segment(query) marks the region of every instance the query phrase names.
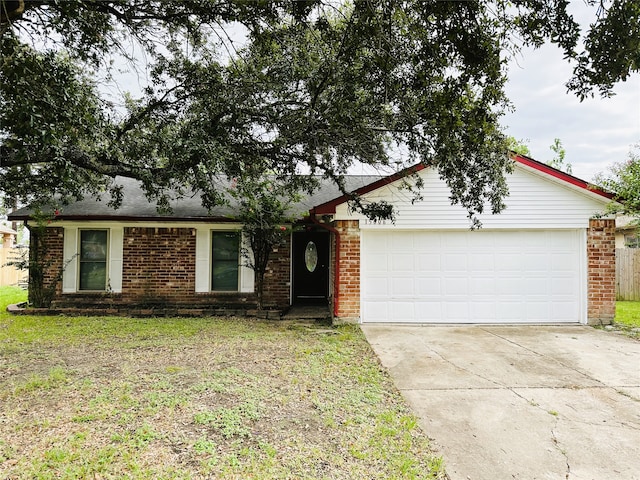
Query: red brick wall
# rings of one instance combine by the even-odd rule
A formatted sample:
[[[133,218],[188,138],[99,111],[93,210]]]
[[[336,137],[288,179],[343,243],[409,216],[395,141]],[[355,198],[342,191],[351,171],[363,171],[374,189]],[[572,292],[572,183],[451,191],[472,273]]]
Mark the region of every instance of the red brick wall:
[[[43,284],[45,288],[49,288],[54,282],[57,282],[55,289],[56,295],[62,292],[61,282],[58,278],[63,267],[63,255],[64,229],[59,227],[48,227],[43,232],[44,236],[41,242],[36,241],[36,237],[41,234],[40,229],[34,229],[30,231],[32,249],[29,253],[30,257],[30,262],[37,262],[45,267]],[[36,253],[33,248],[40,247]]]
[[[274,306],[282,308],[290,306],[291,276],[291,235],[279,242],[281,243],[274,247],[270,257],[264,279],[265,283],[263,294],[263,303],[265,307]]]
[[[195,268],[196,230],[191,228],[154,228],[128,227],[124,229],[122,286],[123,298],[151,302],[182,303],[195,295]]]
[[[615,274],[615,219],[591,219],[587,233],[588,284],[588,324],[610,324],[615,315],[615,301],[616,295]]]
[[[224,292],[195,293],[196,230],[192,228],[140,227],[124,227],[123,254],[122,293],[117,294],[81,292],[76,294],[61,294],[61,285],[58,285],[55,306],[65,308],[69,307],[111,304],[137,305],[212,306],[223,308],[256,308],[256,293]],[[265,306],[282,308],[290,305],[290,237],[281,242],[273,251],[265,277]],[[46,235],[48,257],[54,260],[47,278],[52,279],[62,263],[64,234],[63,228],[47,228]]]
[[[338,285],[338,308],[336,314],[337,318],[346,321],[358,321],[360,317],[360,235],[359,222],[356,220],[339,220],[334,223],[334,226],[339,233],[340,239],[340,249],[338,258],[339,264]]]

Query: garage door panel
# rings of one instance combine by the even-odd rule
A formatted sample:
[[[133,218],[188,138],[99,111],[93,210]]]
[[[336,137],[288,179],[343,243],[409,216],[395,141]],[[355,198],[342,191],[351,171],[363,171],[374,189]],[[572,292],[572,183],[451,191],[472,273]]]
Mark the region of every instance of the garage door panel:
[[[495,263],[493,255],[471,255],[469,259],[468,265],[470,270],[474,272],[482,273],[487,271],[491,272],[495,270]]]
[[[492,296],[496,290],[496,283],[495,278],[491,277],[485,277],[479,276],[477,277],[473,277],[470,281],[470,287],[469,291],[471,296],[486,295]]]
[[[551,315],[550,306],[546,298],[538,301],[532,300],[528,301],[526,307],[524,314],[524,321],[529,322],[546,322]]]
[[[397,272],[413,272],[415,265],[415,257],[411,253],[407,253],[401,254],[393,253],[389,255],[391,262],[390,268],[391,267],[392,271]]]
[[[384,300],[377,301],[370,301],[363,305],[363,318],[368,318],[370,322],[388,322],[390,317],[389,306],[390,308],[390,303]]]
[[[390,287],[391,295],[394,297],[405,297],[409,296],[413,297],[416,294],[414,286],[415,284],[415,277],[394,277]]]
[[[389,282],[388,278],[384,277],[371,277],[368,282],[368,293],[372,298],[379,297],[386,297],[389,292]]]
[[[409,252],[414,250],[414,237],[409,235],[404,235],[402,236],[392,236],[389,245],[393,250],[400,252]]]
[[[477,318],[479,322],[483,320],[489,321],[492,319],[496,318],[496,302],[488,300],[490,301],[474,301],[470,302],[470,309],[473,313],[473,317]]]
[[[361,277],[362,321],[367,322],[453,322],[476,323],[579,322],[583,313],[581,300],[586,297],[581,279],[583,272],[584,232],[575,230],[555,231],[448,231],[439,232],[411,231],[391,232],[366,230],[362,232],[362,264]]]
[[[546,276],[536,276],[534,277],[530,277],[526,279],[526,285],[528,290],[527,295],[528,298],[533,299],[535,295],[542,295],[545,300],[552,291],[549,281],[549,278]]]
[[[415,302],[415,309],[416,317],[420,319],[424,322],[438,322],[443,318],[442,307],[441,303],[438,299],[433,301],[421,301]]]
[[[552,270],[556,272],[568,272],[570,273],[574,271],[576,267],[576,263],[574,259],[568,254],[554,254],[552,257]]]
[[[467,272],[468,268],[468,262],[467,256],[459,254],[445,254],[442,258],[442,268],[449,272]]]
[[[552,260],[548,254],[540,253],[528,253],[522,256],[522,264],[524,271],[531,272],[539,271],[546,273],[550,269],[552,264]]]
[[[551,284],[551,289],[555,296],[559,296],[564,295],[570,298],[577,295],[576,286],[570,277],[566,277],[562,278],[556,278],[552,279]]]
[[[502,275],[501,277],[496,279],[496,289],[495,293],[501,298],[505,298],[511,296],[515,296],[519,298],[526,294],[526,290],[530,283],[525,279],[518,275],[508,276],[510,275]]]
[[[445,277],[443,283],[444,287],[443,296],[466,296],[470,295],[469,288],[469,279],[466,277]]]
[[[423,297],[435,295],[440,296],[442,292],[441,283],[441,277],[421,277],[417,278],[416,283],[416,294],[419,296],[418,299]]]
[[[448,301],[443,303],[443,307],[446,318],[448,318],[450,322],[468,322],[470,318],[469,311],[469,307],[468,303],[464,302],[456,301]]]
[[[439,270],[441,267],[441,255],[432,253],[423,253],[419,252],[414,255],[417,270],[420,272],[435,270]]]

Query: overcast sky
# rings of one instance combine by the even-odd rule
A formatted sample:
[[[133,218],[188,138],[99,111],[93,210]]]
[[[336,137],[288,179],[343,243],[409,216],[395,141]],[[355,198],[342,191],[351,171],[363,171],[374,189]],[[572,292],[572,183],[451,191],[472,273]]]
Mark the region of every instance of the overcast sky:
[[[510,67],[507,93],[515,107],[515,111],[503,118],[502,123],[506,129],[506,133],[528,144],[533,158],[542,161],[549,161],[555,155],[549,148],[555,138],[560,138],[566,151],[566,161],[572,164],[574,175],[588,181],[598,172],[606,172],[609,166],[615,162],[625,160],[633,144],[640,142],[640,75],[636,74],[625,83],[617,85],[615,97],[586,99],[581,103],[575,95],[568,93],[565,85],[571,75],[572,68],[562,57],[561,51],[553,46],[547,45],[538,50],[525,50]],[[571,5],[582,23],[593,21],[594,10],[587,7],[580,1],[572,1]]]
[[[560,138],[566,151],[566,161],[572,164],[574,175],[589,182],[597,172],[605,172],[611,164],[626,158],[633,144],[640,142],[640,76],[636,75],[626,82],[616,87],[616,95],[611,98],[592,98],[580,102],[576,96],[566,91],[565,84],[570,77],[571,67],[563,60],[560,52],[552,46],[546,46],[539,50],[525,52],[516,65],[511,66],[507,93],[514,105],[516,111],[505,116],[502,121],[508,134],[528,144],[533,158],[542,161],[549,161],[555,155],[549,148],[555,138]]]

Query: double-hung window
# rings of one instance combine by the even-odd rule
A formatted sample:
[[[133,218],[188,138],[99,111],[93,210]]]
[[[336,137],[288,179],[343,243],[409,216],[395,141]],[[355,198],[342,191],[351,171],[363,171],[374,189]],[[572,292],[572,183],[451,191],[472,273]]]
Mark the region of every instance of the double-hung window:
[[[106,290],[107,284],[107,274],[108,230],[80,230],[79,267],[79,290],[100,291]]]
[[[211,257],[212,261],[211,276],[211,289],[214,291],[239,291],[240,239],[240,232],[214,231],[212,234],[212,248]]]

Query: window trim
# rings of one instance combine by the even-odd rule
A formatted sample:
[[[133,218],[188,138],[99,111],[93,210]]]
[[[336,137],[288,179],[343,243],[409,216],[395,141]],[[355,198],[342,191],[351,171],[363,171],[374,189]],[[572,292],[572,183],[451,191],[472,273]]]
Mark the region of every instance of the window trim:
[[[241,231],[235,230],[211,230],[210,233],[211,238],[210,247],[210,288],[212,292],[219,293],[225,292],[232,293],[236,293],[241,291],[241,277],[242,257],[241,253],[242,249],[242,236]],[[238,240],[236,280],[236,288],[232,290],[216,289],[214,287],[214,251],[213,245],[214,243],[214,236],[217,234],[234,234]]]
[[[253,270],[247,266],[247,262],[240,255],[239,260],[239,289],[236,291],[228,291],[212,290],[211,285],[212,274],[211,270],[212,266],[212,232],[221,231],[233,232],[237,231],[240,235],[240,248],[245,249],[250,252],[248,241],[245,234],[243,233],[241,224],[221,224],[197,227],[196,234],[196,243],[195,292],[203,294],[226,295],[244,293],[255,293],[255,275]]]
[[[640,234],[632,233],[627,233],[625,234],[624,235],[624,246],[627,248],[640,248]]]
[[[77,292],[106,292],[111,290],[110,281],[111,242],[111,233],[109,228],[79,228],[77,235],[77,246],[76,253],[77,257],[76,274],[76,288]],[[81,258],[82,248],[82,233],[92,231],[106,232],[105,258],[104,262],[105,266],[105,289],[85,289],[81,288],[81,268],[82,262]]]

